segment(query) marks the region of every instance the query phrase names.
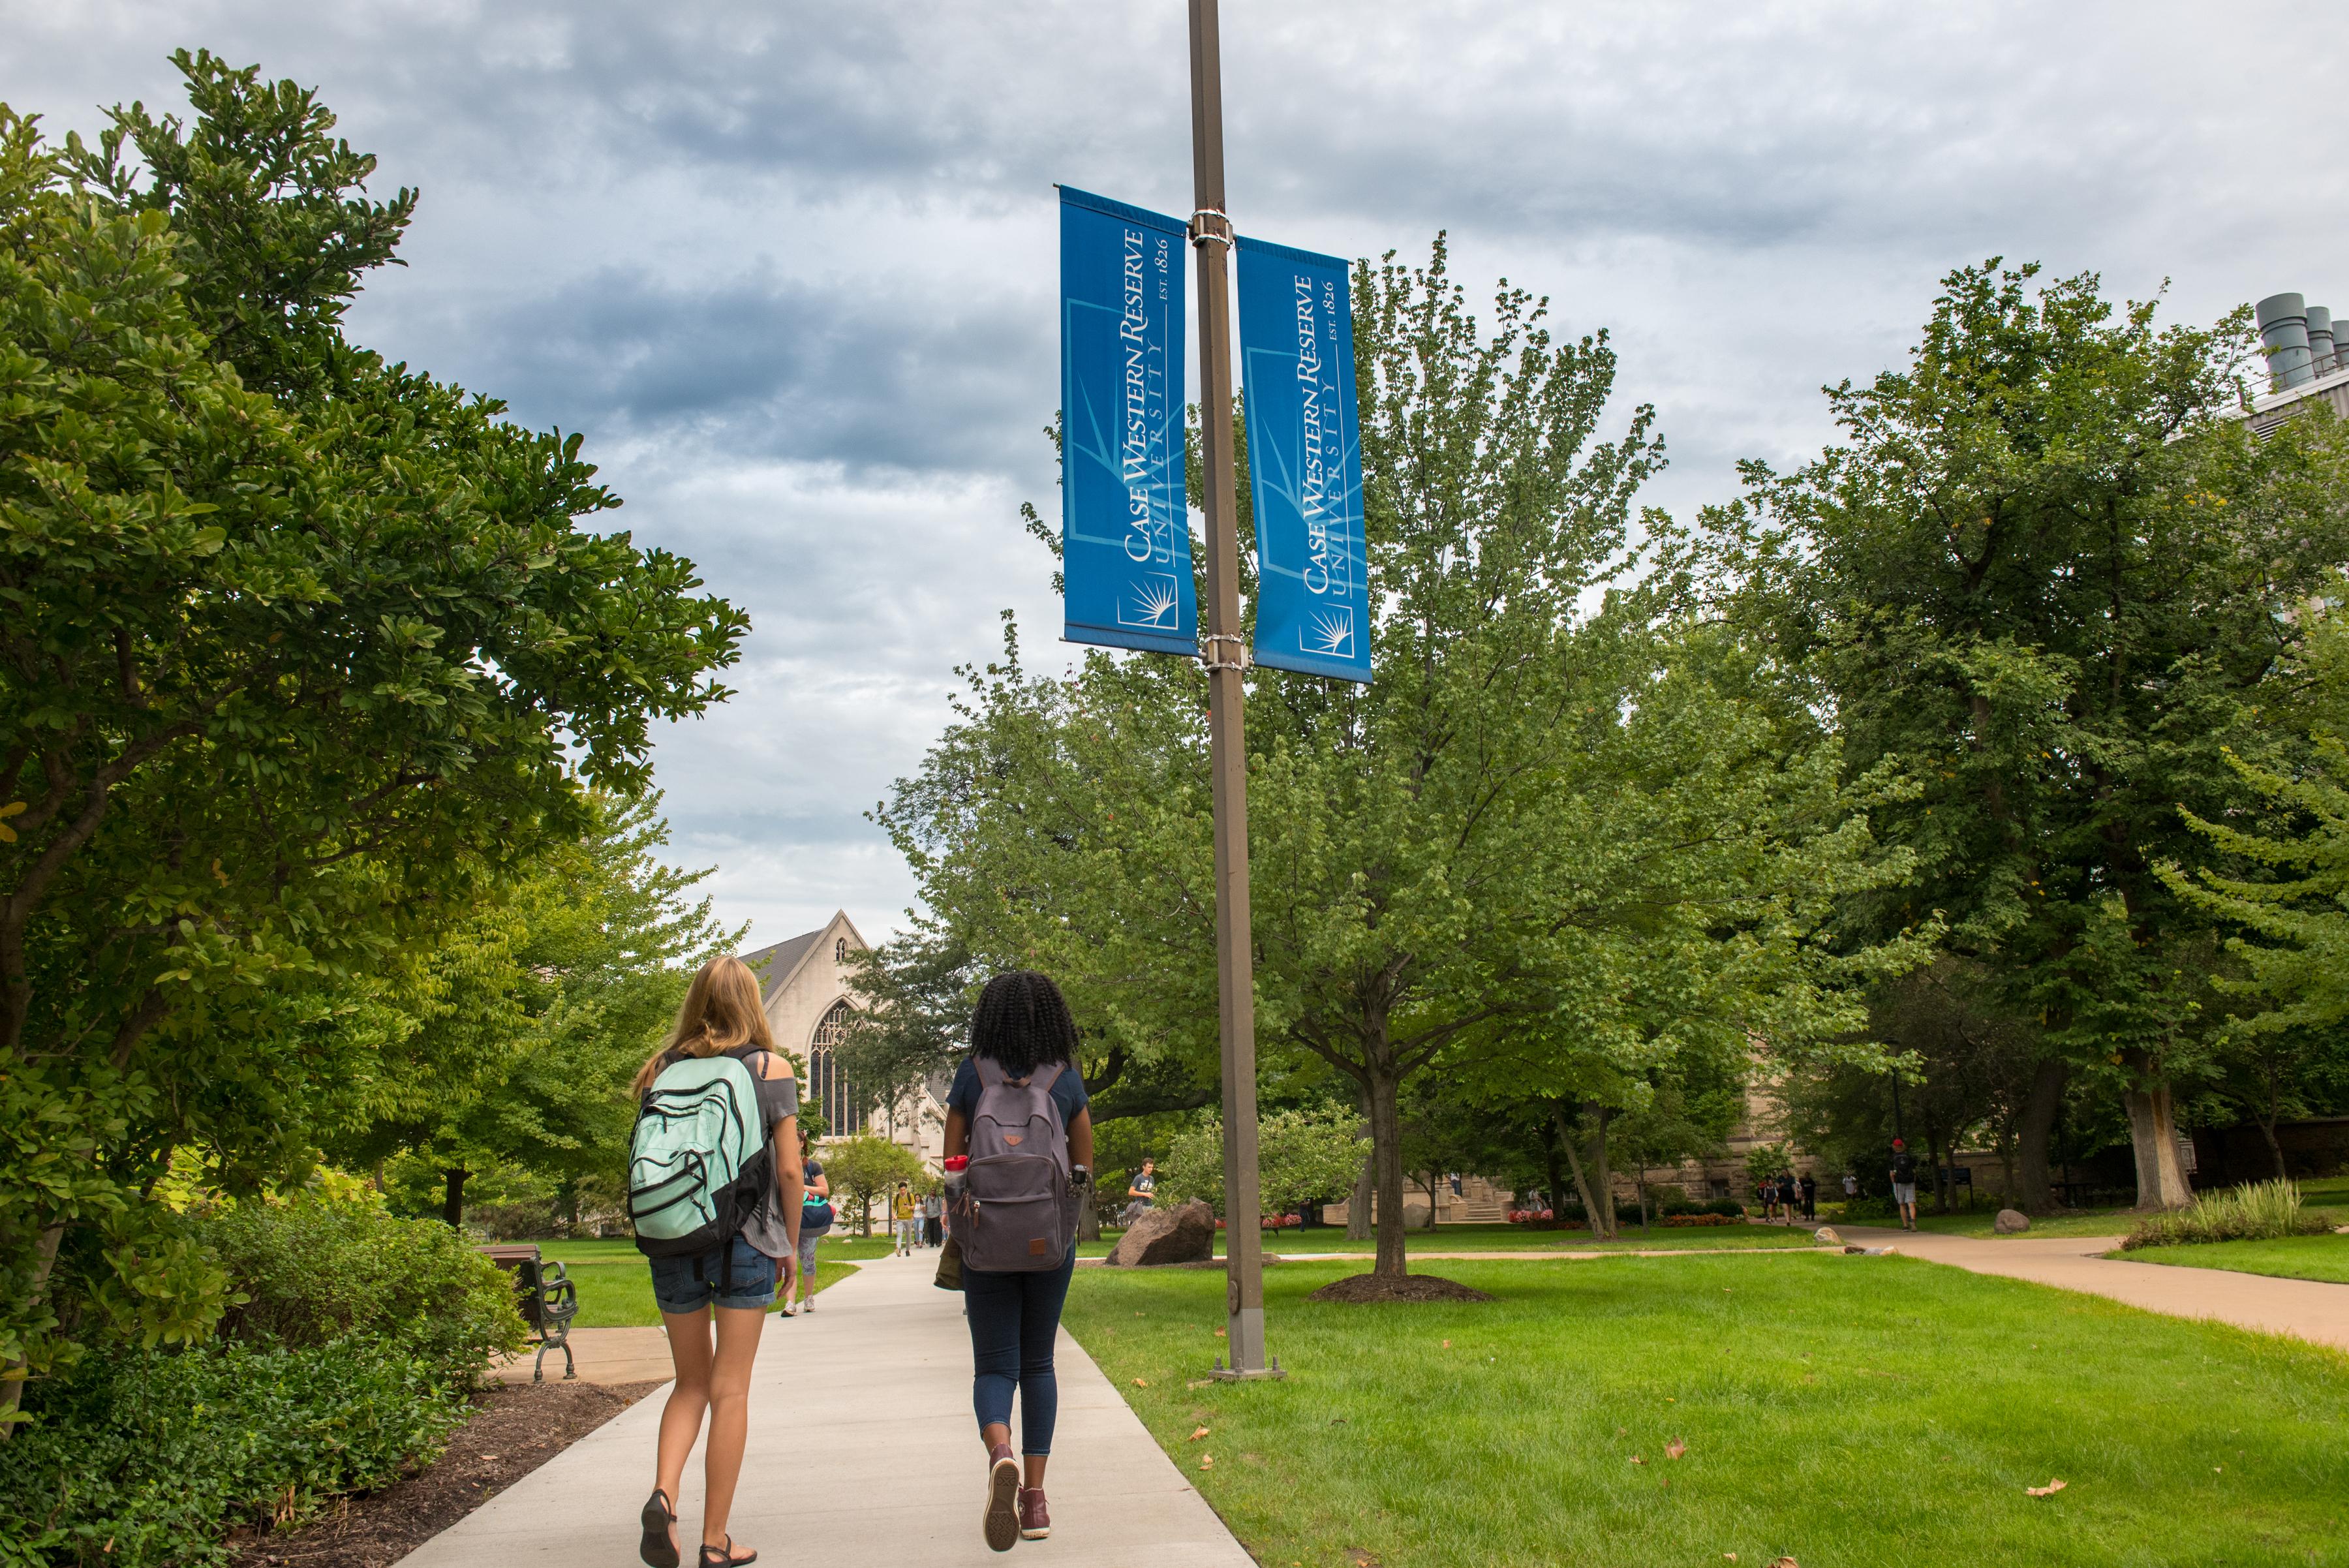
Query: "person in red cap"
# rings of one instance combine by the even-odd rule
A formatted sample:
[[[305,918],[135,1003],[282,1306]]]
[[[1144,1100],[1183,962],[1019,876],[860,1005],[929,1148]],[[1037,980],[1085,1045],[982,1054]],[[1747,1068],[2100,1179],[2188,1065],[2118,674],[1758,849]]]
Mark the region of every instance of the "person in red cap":
[[[1889,1173],[1903,1230],[1913,1231],[1917,1230],[1916,1199],[1917,1164],[1914,1156],[1907,1149],[1904,1139],[1897,1137],[1892,1142],[1893,1158]]]

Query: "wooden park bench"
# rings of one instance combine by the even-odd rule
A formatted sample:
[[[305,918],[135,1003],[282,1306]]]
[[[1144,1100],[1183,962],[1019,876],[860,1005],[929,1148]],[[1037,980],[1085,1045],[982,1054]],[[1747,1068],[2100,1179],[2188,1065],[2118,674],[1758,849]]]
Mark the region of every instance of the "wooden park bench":
[[[575,1365],[567,1339],[568,1327],[577,1313],[576,1286],[569,1281],[563,1262],[543,1262],[539,1246],[533,1243],[486,1245],[476,1249],[502,1268],[515,1273],[518,1309],[536,1336],[539,1347],[533,1364],[533,1383],[543,1381],[543,1359],[550,1350],[561,1348],[565,1363],[564,1380],[576,1379]]]

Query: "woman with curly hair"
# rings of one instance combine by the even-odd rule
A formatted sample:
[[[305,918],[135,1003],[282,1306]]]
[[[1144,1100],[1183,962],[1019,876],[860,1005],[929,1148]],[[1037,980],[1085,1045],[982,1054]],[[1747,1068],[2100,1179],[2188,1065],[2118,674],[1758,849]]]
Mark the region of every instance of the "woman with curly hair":
[[[982,1534],[992,1550],[1007,1551],[1020,1539],[1042,1539],[1051,1530],[1042,1487],[1058,1411],[1053,1349],[1076,1253],[1071,1237],[1062,1234],[1061,1256],[1051,1259],[1048,1240],[1034,1243],[1040,1267],[996,1272],[973,1266],[973,1252],[966,1246],[961,1275],[974,1353],[973,1403],[979,1433],[989,1459]],[[1094,1145],[1086,1091],[1076,1065],[1077,1034],[1066,1001],[1048,976],[1025,971],[998,975],[986,986],[973,1017],[970,1054],[962,1062],[947,1096],[944,1151],[950,1159],[971,1155],[974,1124],[982,1117],[982,1101],[1012,1090],[1064,1127],[1064,1148],[1039,1151],[1031,1141],[1020,1154],[1048,1153],[1068,1170],[1067,1214],[1088,1198]],[[1022,1457],[1014,1458],[1009,1425],[1016,1389],[1020,1408]],[[970,1223],[971,1210],[947,1210],[958,1226]],[[1027,1133],[1004,1136],[1001,1142],[1019,1146]]]

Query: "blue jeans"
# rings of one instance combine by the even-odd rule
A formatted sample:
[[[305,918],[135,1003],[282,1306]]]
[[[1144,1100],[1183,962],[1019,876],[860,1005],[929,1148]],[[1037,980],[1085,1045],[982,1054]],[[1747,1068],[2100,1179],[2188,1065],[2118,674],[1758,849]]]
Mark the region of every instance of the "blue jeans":
[[[1049,1455],[1057,1417],[1057,1384],[1054,1364],[1055,1339],[1075,1260],[1073,1245],[1058,1270],[1030,1272],[986,1272],[964,1267],[962,1280],[974,1352],[973,1405],[979,1427],[1009,1424],[1015,1387],[1019,1394],[1022,1451],[1030,1455]]]
[[[765,1309],[774,1302],[779,1275],[776,1263],[739,1235],[724,1245],[701,1255],[649,1259],[656,1303],[664,1314],[700,1313],[713,1302],[723,1308]],[[729,1283],[727,1250],[732,1251]]]

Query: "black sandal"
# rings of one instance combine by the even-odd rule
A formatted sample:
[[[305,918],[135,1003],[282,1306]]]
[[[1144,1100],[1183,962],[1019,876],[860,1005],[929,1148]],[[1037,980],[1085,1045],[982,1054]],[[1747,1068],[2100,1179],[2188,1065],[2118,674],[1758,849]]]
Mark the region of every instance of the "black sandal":
[[[643,1531],[639,1557],[649,1568],[678,1568],[680,1555],[668,1532],[677,1519],[663,1490],[656,1488],[640,1515]]]
[[[730,1533],[722,1546],[714,1547],[705,1543],[699,1547],[699,1563],[702,1568],[742,1568],[757,1561],[758,1553],[755,1550],[746,1556],[737,1557],[731,1555],[732,1543]]]

